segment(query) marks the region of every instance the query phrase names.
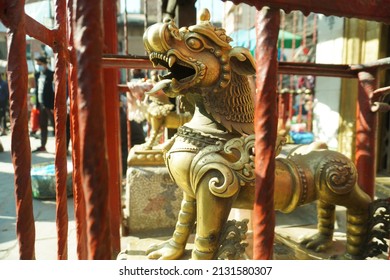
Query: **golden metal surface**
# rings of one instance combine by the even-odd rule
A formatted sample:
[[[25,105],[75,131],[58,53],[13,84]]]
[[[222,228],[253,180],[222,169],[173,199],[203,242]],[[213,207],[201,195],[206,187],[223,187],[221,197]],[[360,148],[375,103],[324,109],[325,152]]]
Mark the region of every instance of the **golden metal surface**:
[[[193,118],[181,128],[165,147],[165,161],[172,178],[184,192],[182,207],[172,239],[148,249],[149,259],[177,259],[182,255],[188,238],[196,222],[196,235],[192,255],[192,259],[214,259],[220,249],[222,230],[232,207],[252,208],[254,197],[254,129],[253,122],[254,114],[253,99],[247,76],[255,74],[255,62],[247,49],[239,47],[232,48],[229,44],[230,40],[223,29],[213,26],[210,22],[210,14],[205,10],[197,25],[178,29],[172,20],[167,19],[148,28],[144,35],[144,45],[153,64],[167,67],[168,71],[150,92],[162,90],[170,97],[183,96],[195,106]],[[285,158],[276,158],[275,199],[275,209],[285,212],[290,212],[300,205],[318,200],[319,233],[302,243],[308,248],[317,251],[324,250],[331,242],[333,233],[335,205],[344,205],[348,210],[348,238],[346,252],[341,258],[361,258],[361,251],[366,235],[367,211],[370,199],[356,184],[357,172],[351,161],[340,153],[327,150],[323,144],[315,143],[308,146],[297,147]],[[278,137],[277,150],[278,154],[284,140]]]
[[[145,150],[142,145],[136,145],[130,150],[127,161],[127,165],[130,166],[158,166],[162,165],[163,166],[165,165],[163,157],[163,151],[160,149],[149,149]]]

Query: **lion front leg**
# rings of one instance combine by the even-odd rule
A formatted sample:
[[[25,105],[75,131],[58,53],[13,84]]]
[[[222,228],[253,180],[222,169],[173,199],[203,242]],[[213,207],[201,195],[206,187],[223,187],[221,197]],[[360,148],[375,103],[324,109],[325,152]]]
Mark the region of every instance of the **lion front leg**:
[[[331,246],[333,236],[335,219],[335,205],[323,202],[319,200],[317,203],[318,230],[318,233],[302,241],[301,243],[305,248],[313,250],[317,252],[323,252]]]
[[[197,216],[196,233],[193,252],[192,250],[192,259],[197,260],[205,260],[214,259],[219,246],[221,232],[226,222],[232,206],[235,196],[225,198],[219,197],[212,193],[209,189],[209,183],[212,176],[209,172],[199,183],[196,194],[197,202]]]
[[[185,192],[182,202],[181,207],[175,229],[172,238],[162,243],[157,245],[153,245],[148,249],[146,253],[149,259],[159,259],[172,260],[179,259],[184,254],[186,243],[194,225],[196,214],[196,203],[195,199],[189,196]]]

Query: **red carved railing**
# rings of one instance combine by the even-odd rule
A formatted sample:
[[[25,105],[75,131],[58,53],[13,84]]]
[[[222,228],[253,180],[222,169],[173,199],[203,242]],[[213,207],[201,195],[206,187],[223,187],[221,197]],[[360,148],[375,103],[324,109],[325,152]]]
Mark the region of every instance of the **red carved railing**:
[[[257,214],[253,216],[254,237],[253,246],[253,259],[273,259],[274,229],[275,224],[274,201],[275,153],[275,147],[277,131],[277,67],[277,46],[280,20],[280,13],[278,9],[267,9],[257,13],[256,20],[256,29],[257,45],[262,46],[256,50],[256,59],[257,63],[256,76],[256,87],[258,91],[255,102],[255,129],[256,137],[255,144],[256,150],[255,163],[256,181],[254,211]]]
[[[55,92],[54,109],[55,131],[55,163],[56,185],[56,206],[57,242],[58,246],[57,251],[57,259],[68,259],[68,220],[67,197],[67,190],[66,186],[67,180],[66,136],[66,119],[67,115],[66,94],[66,66],[67,62],[66,31],[66,14],[65,12],[66,4],[64,0],[56,0],[55,10],[55,14],[57,30],[55,38],[54,50],[55,66],[54,74]]]

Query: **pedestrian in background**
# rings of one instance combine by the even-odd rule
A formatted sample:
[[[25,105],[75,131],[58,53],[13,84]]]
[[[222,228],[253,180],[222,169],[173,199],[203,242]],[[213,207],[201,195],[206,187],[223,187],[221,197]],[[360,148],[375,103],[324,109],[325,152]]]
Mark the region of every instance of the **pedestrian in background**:
[[[9,94],[8,85],[5,79],[2,78],[3,73],[0,73],[0,135],[2,136],[6,135],[7,125],[7,121],[6,114],[8,106],[9,98]]]
[[[53,111],[54,107],[54,89],[53,80],[54,72],[49,69],[48,66],[46,57],[40,56],[35,60],[36,64],[36,74],[35,72],[36,90],[35,92],[36,96],[36,107],[39,111],[39,124],[41,132],[40,139],[41,137],[41,146],[32,152],[45,152],[48,134],[48,125],[49,119],[54,129],[54,115]]]

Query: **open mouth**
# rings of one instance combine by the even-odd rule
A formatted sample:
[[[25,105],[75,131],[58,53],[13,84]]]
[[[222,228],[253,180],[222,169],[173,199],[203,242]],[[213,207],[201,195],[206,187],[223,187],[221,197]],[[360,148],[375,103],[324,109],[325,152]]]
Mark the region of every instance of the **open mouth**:
[[[164,67],[168,70],[168,73],[161,77],[164,79],[168,79],[172,80],[174,79],[180,83],[184,83],[190,81],[195,77],[196,71],[193,66],[179,59],[176,55],[172,54],[168,56],[164,54],[153,52],[149,56],[154,66],[160,65]]]

